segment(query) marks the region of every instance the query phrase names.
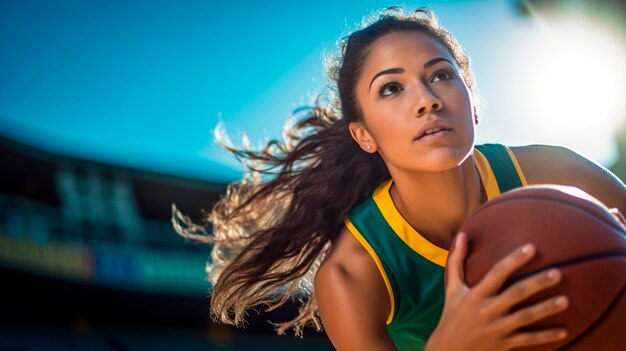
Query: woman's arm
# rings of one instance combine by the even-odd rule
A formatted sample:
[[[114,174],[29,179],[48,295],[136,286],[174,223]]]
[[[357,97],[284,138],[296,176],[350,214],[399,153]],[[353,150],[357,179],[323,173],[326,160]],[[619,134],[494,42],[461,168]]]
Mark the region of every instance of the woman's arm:
[[[462,234],[457,240],[457,247],[451,254],[449,261],[448,284],[446,292],[446,302],[440,323],[427,343],[426,350],[440,351],[507,350],[517,347],[536,345],[559,340],[566,336],[560,328],[529,332],[516,332],[517,329],[564,310],[568,304],[555,304],[556,296],[510,314],[510,308],[532,295],[557,283],[560,279],[560,271],[541,272],[514,284],[501,293],[497,294],[507,278],[518,268],[530,260],[535,252],[534,247],[515,251],[497,263],[479,284],[471,289],[464,284],[463,263],[467,249],[466,239]],[[386,323],[390,310],[390,299],[383,280],[375,264],[369,255],[352,235],[345,228],[328,256],[318,270],[315,279],[315,294],[320,315],[326,332],[336,349],[341,351],[362,350],[397,350],[386,329]]]
[[[557,184],[575,186],[595,197],[611,208],[618,208],[622,213],[626,213],[626,186],[613,174],[605,168],[566,148],[546,145],[534,145],[521,147],[511,147],[524,173],[529,184]]]
[[[343,351],[356,350],[397,350],[386,329],[386,323],[390,310],[390,298],[383,279],[374,262],[367,252],[345,227],[334,244],[331,252],[317,271],[315,279],[315,295],[324,329],[337,350]]]

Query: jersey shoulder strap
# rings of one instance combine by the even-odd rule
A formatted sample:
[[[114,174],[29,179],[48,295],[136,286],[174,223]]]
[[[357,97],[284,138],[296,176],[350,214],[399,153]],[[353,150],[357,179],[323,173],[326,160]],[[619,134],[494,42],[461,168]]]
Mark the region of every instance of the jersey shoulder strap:
[[[513,159],[506,147],[501,144],[482,144],[475,147],[486,157],[495,176],[501,193],[502,193],[515,188],[524,186],[522,179],[521,179]]]

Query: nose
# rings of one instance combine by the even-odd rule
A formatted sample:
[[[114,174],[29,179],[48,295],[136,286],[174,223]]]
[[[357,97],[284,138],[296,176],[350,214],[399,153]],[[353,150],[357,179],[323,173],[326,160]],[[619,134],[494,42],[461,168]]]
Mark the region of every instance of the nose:
[[[443,107],[442,101],[432,94],[428,92],[420,98],[418,102],[416,107],[417,111],[416,116],[421,117],[429,113],[440,111]]]

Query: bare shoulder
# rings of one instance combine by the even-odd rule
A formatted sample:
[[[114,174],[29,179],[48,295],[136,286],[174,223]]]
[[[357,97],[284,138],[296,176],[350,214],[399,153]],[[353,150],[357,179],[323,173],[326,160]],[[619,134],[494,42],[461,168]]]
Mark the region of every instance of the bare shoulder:
[[[528,145],[530,146],[514,147],[510,148],[517,159],[529,184],[557,184],[575,186],[585,191],[599,199],[609,206],[619,208],[621,212],[626,212],[626,187],[623,182],[603,166],[590,160],[567,148],[563,147],[544,145]]]
[[[390,310],[390,299],[383,279],[375,263],[369,254],[345,227],[340,234],[331,251],[318,269],[314,281],[315,294],[320,316],[326,332],[335,347],[339,350],[361,350],[365,349],[396,350],[394,345],[386,330],[386,323]]]

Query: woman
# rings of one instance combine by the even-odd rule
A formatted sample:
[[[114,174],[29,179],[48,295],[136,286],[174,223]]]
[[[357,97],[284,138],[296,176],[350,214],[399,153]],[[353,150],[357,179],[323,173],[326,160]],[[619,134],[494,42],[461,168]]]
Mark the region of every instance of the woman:
[[[474,289],[466,286],[461,272],[467,245],[464,234],[459,234],[454,252],[450,257],[447,291],[443,287],[443,274],[449,248],[463,221],[487,200],[514,186],[549,183],[578,186],[612,207],[626,210],[626,186],[605,169],[566,149],[546,146],[509,148],[499,145],[475,146],[476,113],[473,80],[469,60],[453,36],[438,25],[431,11],[418,10],[411,14],[392,8],[342,41],[340,58],[330,65],[328,71],[337,93],[328,105],[321,104],[302,111],[306,117],[293,128],[284,142],[271,141],[263,151],[229,149],[249,167],[249,177],[231,186],[209,216],[213,226],[213,236],[202,235],[202,229],[175,212],[186,228],[175,222],[179,233],[214,244],[209,276],[214,284],[211,301],[212,314],[222,322],[240,324],[247,309],[264,303],[273,308],[298,295],[309,296],[296,320],[277,325],[280,334],[292,326],[298,332],[309,322],[320,329],[317,312],[332,343],[340,350],[501,350],[556,341],[567,335],[561,328],[522,333],[519,328],[566,309],[567,296],[557,296],[511,314],[510,306],[560,281],[560,271],[541,272],[498,292],[508,276],[532,257],[536,249],[528,244],[499,262]]]

